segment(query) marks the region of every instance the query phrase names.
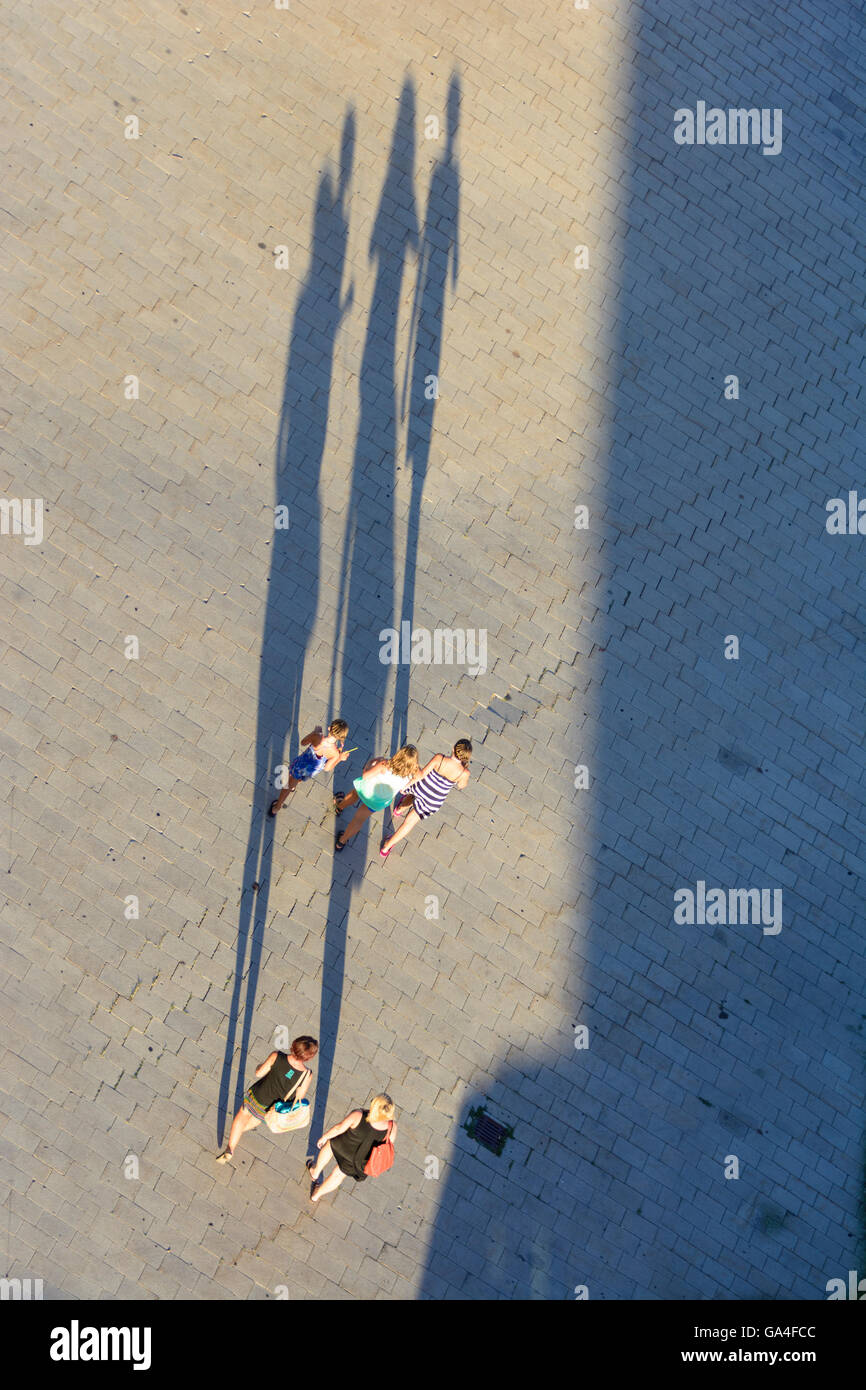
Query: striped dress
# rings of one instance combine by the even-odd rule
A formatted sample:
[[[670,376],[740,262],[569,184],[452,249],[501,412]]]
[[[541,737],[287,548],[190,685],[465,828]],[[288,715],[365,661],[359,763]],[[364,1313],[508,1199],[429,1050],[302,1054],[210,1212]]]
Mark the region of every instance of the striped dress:
[[[433,768],[426,775],[410,789],[410,793],[414,800],[414,807],[420,819],[424,819],[439,810],[448,794],[455,784],[444,777]]]

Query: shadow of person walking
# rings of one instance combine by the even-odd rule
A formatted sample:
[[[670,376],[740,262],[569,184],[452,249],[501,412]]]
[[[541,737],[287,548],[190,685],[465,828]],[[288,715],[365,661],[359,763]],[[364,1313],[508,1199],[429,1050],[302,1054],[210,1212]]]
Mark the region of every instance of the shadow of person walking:
[[[366,755],[383,752],[388,667],[380,661],[379,631],[392,620],[395,603],[394,495],[397,448],[396,352],[398,324],[406,258],[419,245],[414,183],[415,133],[415,88],[408,77],[402,86],[385,179],[370,241],[369,257],[376,270],[360,372],[359,418],[341,563],[336,629],[338,636],[332,669],[329,708],[338,700],[362,738]],[[320,1049],[312,1132],[323,1126],[341,1012],[344,977],[347,924],[352,896],[352,866],[364,862],[367,840],[366,827],[354,839],[349,850],[333,862],[325,932],[319,1029]]]
[[[452,291],[457,285],[459,254],[459,169],[455,149],[458,131],[461,91],[459,75],[452,73],[447,98],[446,148],[431,174],[423,231],[420,244],[409,348],[402,395],[402,415],[406,414],[408,395],[407,462],[411,472],[411,493],[398,632],[407,621],[411,632],[414,609],[421,508],[430,454],[442,348],[445,296],[450,271]],[[411,665],[403,663],[397,667],[392,744],[395,748],[406,742]]]
[[[229,1107],[230,1082],[238,1025],[241,1029],[232,1113],[242,1098],[270,887],[274,832],[267,815],[275,767],[282,762],[286,728],[291,731],[291,758],[297,751],[297,731],[306,655],[318,607],[321,539],[320,477],[326,438],[336,335],[354,297],[352,288],[341,298],[348,239],[346,201],[354,160],[355,114],[350,106],[344,119],[338,179],[327,168],[320,177],[315,204],[309,267],[297,301],[291,332],[276,448],[275,473],[275,505],[288,507],[289,529],[275,529],[261,651],[255,752],[254,793],[240,901],[234,980],[219,1097],[218,1139],[221,1144]],[[246,988],[241,1021],[241,1002],[246,968]]]

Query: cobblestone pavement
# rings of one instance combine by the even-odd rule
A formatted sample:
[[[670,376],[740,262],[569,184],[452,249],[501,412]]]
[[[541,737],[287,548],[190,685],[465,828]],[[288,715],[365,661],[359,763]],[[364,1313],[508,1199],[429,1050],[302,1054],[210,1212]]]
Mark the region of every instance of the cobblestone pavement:
[[[864,486],[854,450],[863,296],[854,293],[861,49],[847,5],[733,5],[476,3],[238,6],[223,1],[70,7],[46,1],[9,12],[4,87],[3,498],[44,498],[44,540],[3,533],[0,734],[5,813],[0,1137],[6,1274],[42,1278],[49,1297],[263,1299],[289,1288],[317,1298],[824,1298],[827,1280],[862,1266],[864,996],[862,538],[827,534],[825,501]],[[214,1165],[227,1120],[279,1027],[320,1036],[312,1135],[381,1088],[395,1096],[402,1126],[395,1171],[310,1211],[301,1180],[306,1138],[255,1131],[229,1170]],[[408,736],[428,755],[467,733],[476,747],[471,785],[381,865],[378,821],[337,859],[325,779],[301,789],[271,824],[273,777],[309,726],[342,712],[359,749],[336,785]],[[783,110],[782,150],[674,143],[674,109],[707,107]],[[380,632],[399,625],[487,634],[486,668],[380,662]],[[782,890],[782,925],[675,922],[675,891],[711,887]],[[463,1127],[478,1104],[514,1131],[498,1158]]]

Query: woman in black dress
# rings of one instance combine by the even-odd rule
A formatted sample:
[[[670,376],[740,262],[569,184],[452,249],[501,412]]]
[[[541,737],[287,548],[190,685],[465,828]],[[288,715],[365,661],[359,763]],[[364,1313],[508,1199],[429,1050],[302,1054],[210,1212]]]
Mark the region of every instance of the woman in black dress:
[[[368,1175],[363,1171],[373,1149],[389,1137],[393,1145],[396,1138],[397,1126],[394,1120],[395,1108],[393,1101],[385,1093],[374,1097],[367,1109],[356,1109],[349,1113],[344,1120],[327,1131],[318,1142],[319,1154],[315,1161],[309,1159],[306,1165],[311,1177],[311,1201],[316,1202],[323,1196],[339,1187],[347,1176],[362,1182]],[[321,1173],[333,1157],[337,1165],[318,1188]]]
[[[273,1051],[255,1071],[256,1080],[246,1093],[243,1105],[234,1116],[226,1149],[215,1160],[222,1165],[231,1161],[238,1143],[247,1131],[258,1126],[277,1101],[292,1098],[299,1101],[305,1097],[312,1080],[312,1071],[305,1065],[318,1051],[318,1041],[309,1036],[303,1035],[294,1040],[289,1053]]]

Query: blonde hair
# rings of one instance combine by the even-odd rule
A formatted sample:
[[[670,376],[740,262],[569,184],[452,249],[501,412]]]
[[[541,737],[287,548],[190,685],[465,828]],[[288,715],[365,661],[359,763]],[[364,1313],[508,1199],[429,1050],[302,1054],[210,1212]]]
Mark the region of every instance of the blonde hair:
[[[369,1123],[393,1120],[395,1112],[395,1104],[388,1095],[383,1093],[374,1097],[370,1102],[367,1119]]]
[[[328,728],[329,735],[335,738],[344,739],[348,735],[349,729],[349,724],[344,720],[339,718],[332,721]]]
[[[419,770],[418,751],[416,746],[409,744],[402,747],[389,761],[389,767],[398,777],[413,777]]]

